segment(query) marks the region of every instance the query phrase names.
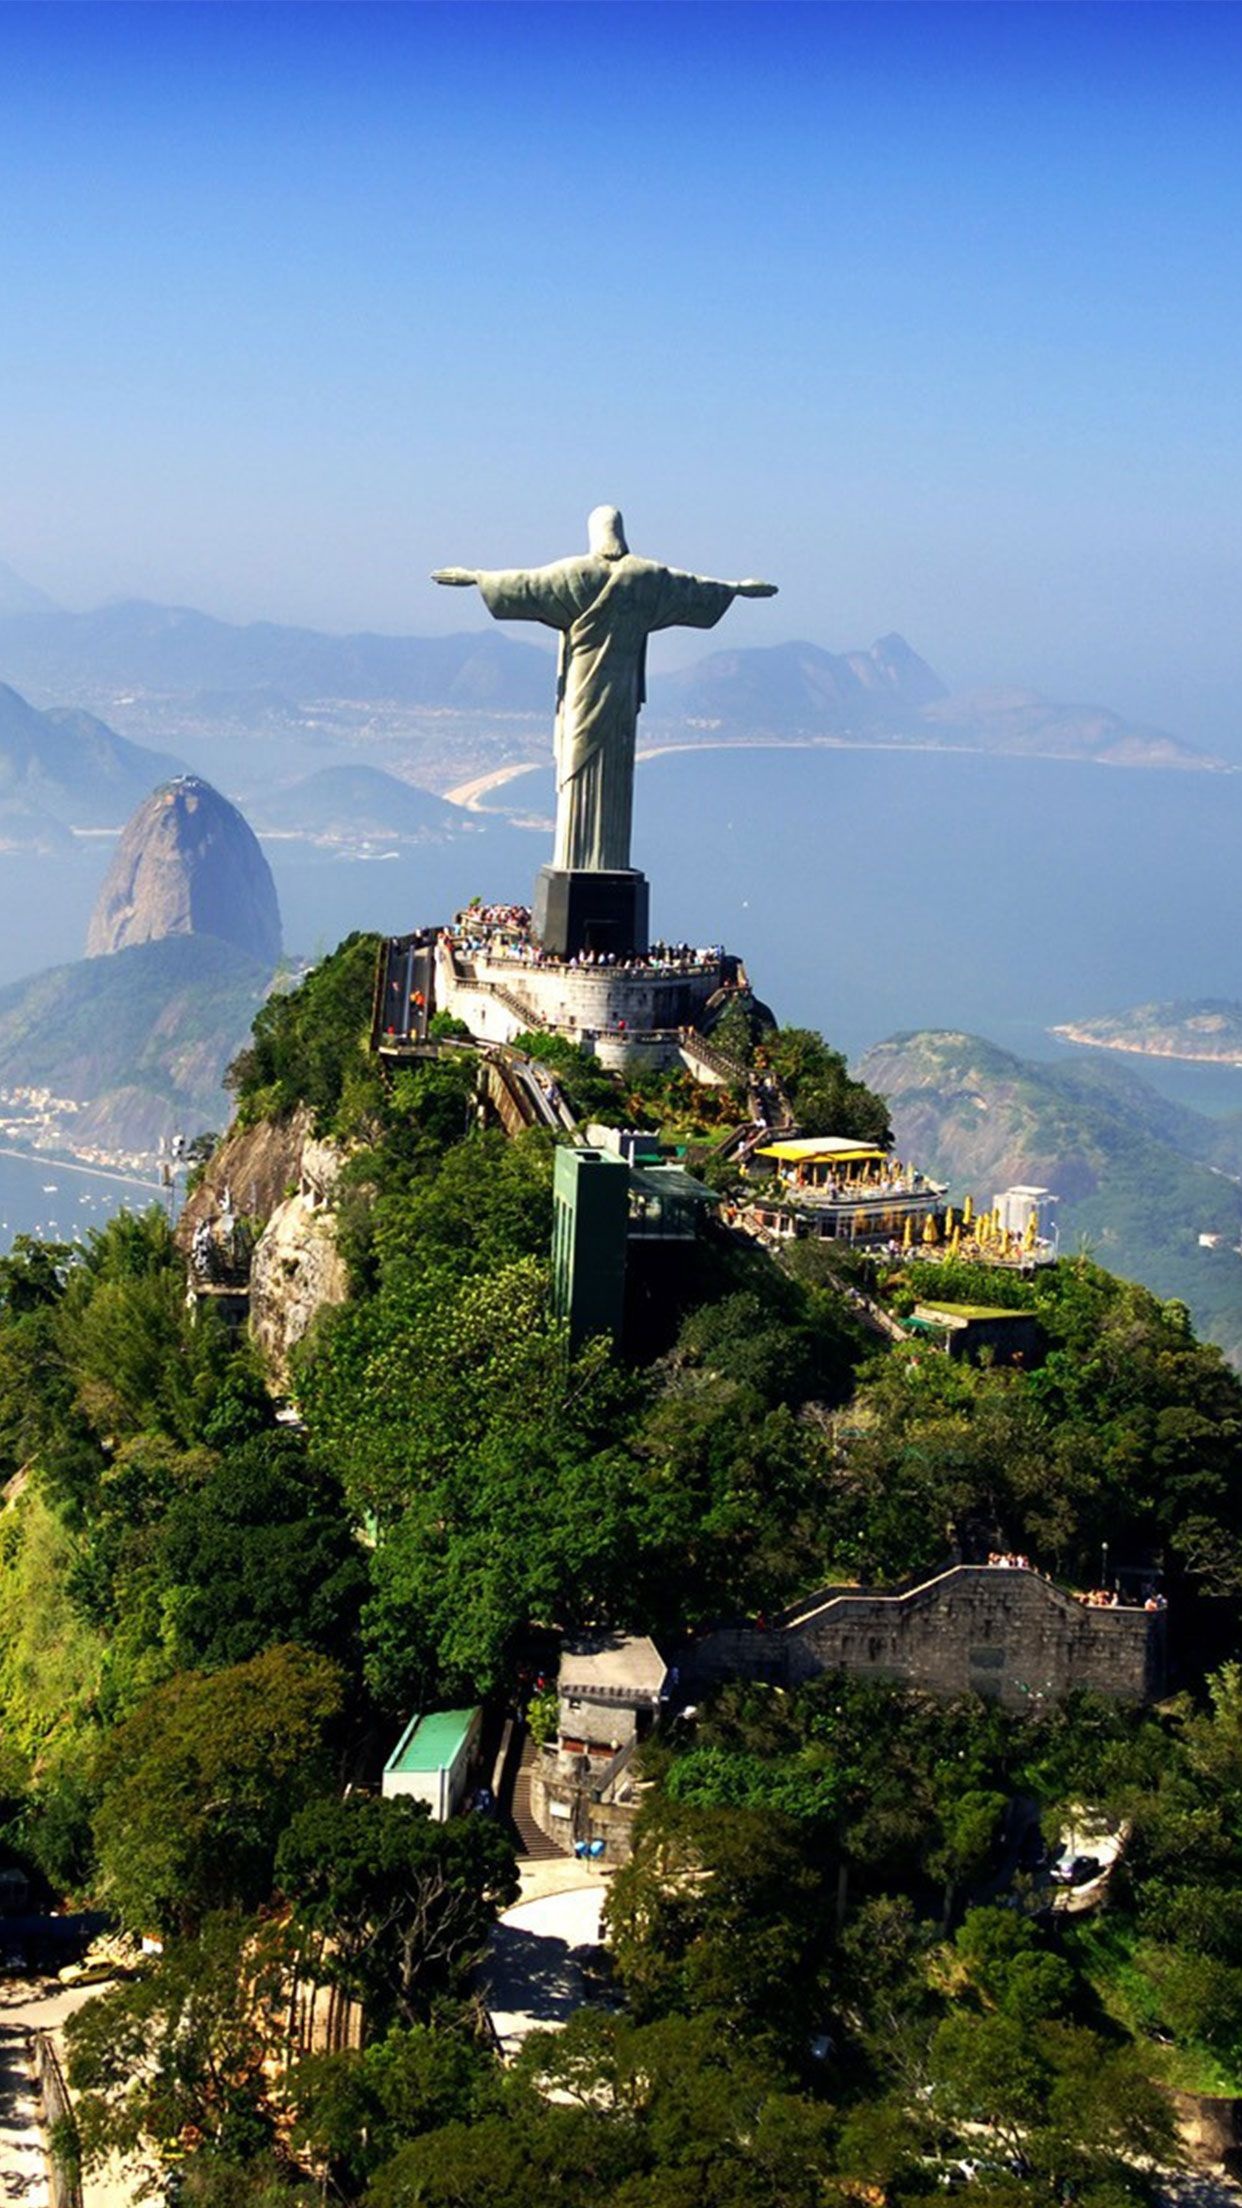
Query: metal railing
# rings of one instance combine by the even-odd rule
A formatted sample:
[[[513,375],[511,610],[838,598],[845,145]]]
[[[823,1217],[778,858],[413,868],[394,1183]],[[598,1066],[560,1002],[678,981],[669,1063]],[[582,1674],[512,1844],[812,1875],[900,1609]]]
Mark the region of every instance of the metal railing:
[[[682,1027],[677,1032],[683,1056],[701,1064],[727,1084],[745,1089],[749,1086],[750,1076],[748,1070],[735,1060],[705,1040],[694,1028]]]
[[[50,2033],[37,2029],[32,2035],[32,2049],[42,2101],[50,2208],[83,2208],[78,2133],[66,2084]]]
[[[638,1747],[638,1740],[635,1736],[621,1746],[598,1777],[590,1783],[589,1790],[591,1801],[602,1805],[611,1795],[617,1781],[628,1767]]]

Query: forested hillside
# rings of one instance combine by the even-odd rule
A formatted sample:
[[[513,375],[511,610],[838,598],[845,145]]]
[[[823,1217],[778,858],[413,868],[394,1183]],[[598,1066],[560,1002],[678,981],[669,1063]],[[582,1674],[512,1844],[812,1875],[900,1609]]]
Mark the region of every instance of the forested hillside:
[[[889,1097],[900,1144],[960,1190],[970,1187],[990,1192],[1014,1183],[1044,1185],[1058,1194],[1061,1244],[1068,1252],[1086,1246],[1104,1264],[1190,1306],[1196,1325],[1238,1365],[1242,1360],[1242,1200],[1237,1179],[1242,1155],[1236,1118],[1213,1119],[1175,1104],[1152,1089],[1123,1061],[1095,1056],[1053,1063],[1025,1060],[975,1035],[932,1031],[894,1037],[867,1052],[861,1070]],[[1213,1247],[1200,1245],[1204,1233],[1217,1237]]]
[[[478,1125],[475,1058],[446,1035],[438,1053],[385,1077],[365,1046],[375,943],[358,936],[262,1012],[233,1076],[242,1123],[307,1109],[347,1157],[336,1213],[352,1294],[320,1318],[297,1356],[297,1423],[281,1422],[251,1348],[208,1307],[187,1311],[183,1264],[161,1213],[117,1219],[84,1252],[21,1242],[0,1267],[0,1677],[4,1851],[46,1898],[88,1899],[163,1949],[84,2007],[71,2036],[84,2153],[136,2156],[157,2198],[240,2208],[318,2200],[473,2208],[776,2208],[934,2199],[969,2152],[975,2200],[1143,2200],[1177,2150],[1167,2086],[1233,2091],[1242,2081],[1242,1676],[1236,1668],[1242,1577],[1242,1387],[1184,1312],[1079,1260],[1002,1288],[962,1267],[890,1280],[803,1244],[785,1262],[712,1228],[647,1315],[641,1351],[571,1350],[549,1303],[552,1137]],[[484,1697],[497,1712],[524,1702],[564,1632],[600,1623],[651,1632],[671,1651],[699,1626],[767,1612],[834,1577],[889,1585],[958,1553],[1019,1549],[1069,1583],[1093,1584],[1105,1540],[1119,1563],[1162,1576],[1181,1673],[1178,1699],[1147,1713],[1079,1701],[1017,1717],[825,1677],[793,1692],[734,1684],[656,1736],[633,1860],[612,1879],[608,1910],[615,1981],[608,2001],[503,2069],[482,2025],[472,1977],[491,1922],[517,1891],[504,1824],[479,1814],[442,1823],[367,1790],[412,1712]],[[915,1343],[886,1348],[859,1322],[858,1287],[902,1310],[921,1292],[1030,1303],[1048,1345],[1038,1370],[961,1365]],[[1131,1834],[1103,1915],[1069,1921],[1037,1908],[1011,1845],[1017,1801],[1052,1835],[1085,1799]],[[886,1112],[818,1038],[787,1030],[765,1042],[798,1108],[875,1135]],[[363,2005],[364,2045],[289,2062],[286,1992],[295,1975]],[[613,1117],[676,1116],[706,1158],[720,1106],[681,1081],[612,1092]],[[602,1112],[598,1069],[569,1053],[557,1075]]]

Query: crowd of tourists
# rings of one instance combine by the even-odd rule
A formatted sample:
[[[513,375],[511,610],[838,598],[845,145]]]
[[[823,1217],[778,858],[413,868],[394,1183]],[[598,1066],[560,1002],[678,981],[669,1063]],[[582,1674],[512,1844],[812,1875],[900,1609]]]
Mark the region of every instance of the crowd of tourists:
[[[1113,1588],[1097,1587],[1078,1594],[1076,1599],[1086,1607],[1109,1609],[1124,1607],[1138,1607],[1137,1603],[1127,1603],[1115,1586]],[[990,1568],[1037,1571],[1029,1557],[1021,1552],[991,1551],[986,1562]],[[1157,1590],[1150,1590],[1141,1604],[1146,1613],[1162,1613],[1167,1607],[1167,1598]],[[1039,1571],[1040,1578],[1050,1578],[1048,1574]]]
[[[1080,1594],[1077,1598],[1087,1607],[1112,1609],[1133,1606],[1125,1604],[1118,1590],[1099,1587]],[[1167,1608],[1167,1599],[1159,1590],[1148,1593],[1142,1604],[1143,1609],[1149,1613],[1161,1612]]]
[[[864,1171],[852,1176],[829,1173],[822,1180],[811,1175],[801,1178],[795,1168],[794,1179],[800,1193],[832,1201],[869,1201],[924,1192],[930,1184],[922,1173],[913,1168],[905,1169],[899,1165]]]
[[[594,971],[603,970],[653,976],[679,976],[720,970],[725,954],[722,945],[697,946],[656,942],[645,953],[620,956],[613,952],[584,950],[567,959],[544,949],[530,934],[530,908],[514,905],[471,906],[460,912],[444,936],[454,949],[468,955],[486,955],[491,961],[528,967]]]

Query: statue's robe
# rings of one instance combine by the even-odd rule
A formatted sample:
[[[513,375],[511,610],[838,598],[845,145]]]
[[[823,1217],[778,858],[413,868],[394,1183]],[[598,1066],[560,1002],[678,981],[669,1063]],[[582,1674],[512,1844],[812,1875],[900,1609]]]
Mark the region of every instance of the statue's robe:
[[[736,596],[734,586],[668,568],[627,553],[619,559],[587,554],[533,570],[483,571],[477,578],[483,598],[494,618],[534,620],[561,631],[555,741],[557,796],[555,867],[622,871],[629,867],[637,716],[645,700],[645,641],[651,632],[673,626],[713,627]]]

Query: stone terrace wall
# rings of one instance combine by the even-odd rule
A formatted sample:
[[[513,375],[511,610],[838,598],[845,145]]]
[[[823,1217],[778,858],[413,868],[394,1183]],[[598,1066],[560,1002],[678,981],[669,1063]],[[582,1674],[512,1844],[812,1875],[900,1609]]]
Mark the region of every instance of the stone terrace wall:
[[[1132,1608],[1109,1610],[1088,1608],[1031,1571],[960,1565],[907,1592],[889,1596],[855,1590],[826,1591],[824,1600],[766,1630],[752,1627],[711,1634],[693,1651],[686,1668],[702,1682],[733,1676],[758,1676],[793,1683],[829,1670],[893,1680],[944,1698],[968,1692],[999,1700],[1010,1708],[1033,1708],[1083,1687],[1129,1703],[1153,1700],[1164,1690],[1165,1615]]]
[[[614,1055],[621,1064],[633,1051],[616,1029],[618,1020],[624,1020],[626,1035],[670,1032],[695,1023],[724,979],[724,966],[684,975],[601,967],[542,966],[448,949],[443,943],[438,952],[436,994],[438,1006],[465,1020],[474,1034],[492,1042],[509,1042],[525,1028],[542,1023],[579,1041],[589,1041],[604,1062]]]

